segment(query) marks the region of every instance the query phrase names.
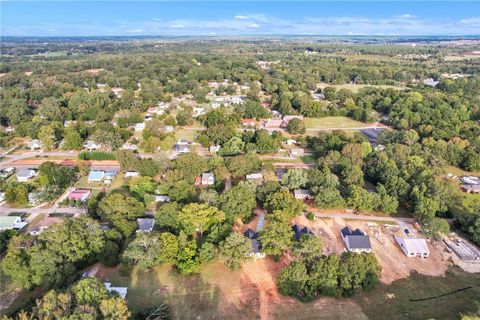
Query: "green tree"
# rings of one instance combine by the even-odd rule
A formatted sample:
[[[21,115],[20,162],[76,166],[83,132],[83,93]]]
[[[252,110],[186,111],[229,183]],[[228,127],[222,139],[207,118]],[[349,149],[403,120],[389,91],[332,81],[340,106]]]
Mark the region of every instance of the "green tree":
[[[225,220],[225,213],[214,207],[209,206],[206,204],[191,203],[182,208],[178,216],[178,219],[187,234],[199,233],[202,236],[204,231],[208,231],[213,225],[221,223]]]
[[[177,238],[174,234],[166,232],[160,234],[161,245],[161,249],[158,257],[158,261],[161,263],[174,263],[175,259],[178,254],[179,247]]]
[[[130,236],[137,227],[136,219],[142,217],[144,214],[144,205],[133,197],[127,196],[120,193],[112,193],[103,198],[98,205],[98,213],[101,218],[106,220],[113,224],[113,226],[121,231],[125,237]]]
[[[178,219],[178,215],[181,209],[180,205],[176,202],[170,202],[172,203],[167,203],[161,206],[155,214],[155,220],[156,224],[163,228],[166,228],[173,231],[177,231],[179,229],[180,223]]]
[[[155,233],[151,233],[139,232],[133,241],[129,243],[126,249],[123,254],[123,259],[129,262],[133,263],[137,265],[143,269],[148,269],[154,267],[158,262],[158,258],[161,252],[162,248],[162,244],[159,236]]]
[[[305,171],[301,169],[290,169],[283,175],[282,180],[282,184],[286,187],[291,190],[293,189],[297,189],[306,185],[308,181],[308,177],[306,171]]]
[[[262,249],[264,253],[273,257],[277,259],[287,250],[291,248],[292,244],[292,238],[294,234],[293,230],[288,222],[272,220],[268,222],[262,231],[260,232],[259,239],[263,249]]]
[[[100,310],[104,320],[127,320],[131,317],[131,313],[126,305],[124,300],[120,297],[113,297],[115,298],[106,299],[102,300],[100,304]]]
[[[49,151],[53,149],[55,145],[56,140],[55,137],[55,133],[54,129],[50,126],[42,126],[39,131],[38,136],[40,140],[42,143],[44,150]]]
[[[287,125],[287,131],[291,134],[303,134],[307,131],[306,130],[304,123],[301,119],[295,118],[291,120],[290,120]]]
[[[76,303],[80,305],[88,305],[98,307],[103,299],[107,298],[109,294],[104,284],[97,279],[88,277],[82,279],[76,283],[72,286],[71,291],[73,293]]]
[[[224,262],[230,269],[234,270],[238,268],[244,261],[248,260],[248,254],[252,252],[252,245],[249,239],[241,234],[237,233],[231,233],[220,245],[220,254]]]
[[[255,187],[247,183],[241,182],[236,186],[230,189],[220,196],[219,201],[221,210],[225,212],[227,221],[232,222],[237,218],[245,219],[251,216],[256,205]]]
[[[289,295],[297,297],[302,297],[304,288],[309,278],[305,265],[299,261],[295,261],[287,267],[283,269],[278,273],[277,278],[277,282],[280,292],[284,295]]]
[[[269,195],[266,200],[265,204],[265,208],[271,212],[277,210],[281,210],[287,214],[291,217],[297,216],[302,211],[302,205],[299,201],[298,203],[286,188],[282,188],[277,191]]]

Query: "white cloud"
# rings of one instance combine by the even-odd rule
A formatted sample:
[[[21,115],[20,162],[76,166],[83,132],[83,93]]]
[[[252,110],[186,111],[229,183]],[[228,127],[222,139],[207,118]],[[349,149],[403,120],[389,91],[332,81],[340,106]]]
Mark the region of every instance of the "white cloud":
[[[405,14],[401,14],[393,16],[396,18],[406,19],[417,18],[415,17],[417,16],[413,15],[407,13]]]
[[[130,29],[125,32],[129,33],[140,33],[144,32],[144,29],[138,28],[136,29]]]
[[[236,15],[234,18],[238,20],[247,20],[251,18],[249,16],[241,15]]]
[[[186,25],[182,24],[172,24],[168,27],[175,29],[183,29],[187,27]]]
[[[257,29],[261,27],[259,24],[255,23],[250,23],[252,24],[248,24],[246,27],[250,29]]]

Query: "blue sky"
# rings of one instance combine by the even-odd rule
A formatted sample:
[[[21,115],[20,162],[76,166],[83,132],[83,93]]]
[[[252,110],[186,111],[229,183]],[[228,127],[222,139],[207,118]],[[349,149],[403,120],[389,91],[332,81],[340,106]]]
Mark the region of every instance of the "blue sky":
[[[28,1],[0,0],[1,11],[0,32],[2,36],[51,36],[184,35],[194,36],[209,35],[262,35],[275,34],[318,35],[480,35],[480,1],[318,1],[242,1],[211,1],[88,1]]]

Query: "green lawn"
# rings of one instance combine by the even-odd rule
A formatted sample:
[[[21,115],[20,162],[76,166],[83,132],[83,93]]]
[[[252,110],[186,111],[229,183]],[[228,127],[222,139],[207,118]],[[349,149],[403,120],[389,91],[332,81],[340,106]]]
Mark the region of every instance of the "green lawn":
[[[189,140],[193,141],[198,134],[203,130],[199,128],[190,129],[186,129],[180,128],[175,132],[175,135],[176,139],[182,139]]]
[[[356,128],[365,127],[367,124],[357,121],[347,117],[343,117],[339,116],[340,117],[334,117],[312,118],[304,118],[304,122],[307,129],[319,129],[340,128],[352,129]]]
[[[93,189],[98,189],[102,188],[109,189],[114,189],[122,187],[124,183],[124,174],[121,172],[119,172],[114,179],[110,185],[101,183],[89,183],[88,181],[88,177],[83,177],[78,180],[75,185],[76,188]]]

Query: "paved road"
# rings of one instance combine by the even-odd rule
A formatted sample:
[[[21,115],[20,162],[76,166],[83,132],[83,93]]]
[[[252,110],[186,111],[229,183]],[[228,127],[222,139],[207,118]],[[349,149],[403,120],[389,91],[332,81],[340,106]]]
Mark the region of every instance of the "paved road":
[[[315,212],[316,210],[309,209],[314,213],[317,218],[336,218],[356,220],[378,221],[381,222],[396,222],[394,223],[404,222],[413,223],[417,220],[413,218],[391,217],[372,216],[366,215],[360,215],[344,213],[325,213]]]
[[[57,213],[63,213],[79,215],[86,212],[84,208],[10,208],[0,207],[0,215],[5,215],[11,213],[28,213],[32,215],[44,214]]]

